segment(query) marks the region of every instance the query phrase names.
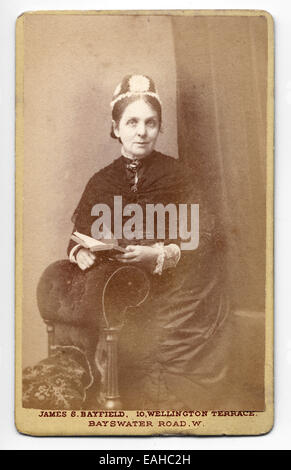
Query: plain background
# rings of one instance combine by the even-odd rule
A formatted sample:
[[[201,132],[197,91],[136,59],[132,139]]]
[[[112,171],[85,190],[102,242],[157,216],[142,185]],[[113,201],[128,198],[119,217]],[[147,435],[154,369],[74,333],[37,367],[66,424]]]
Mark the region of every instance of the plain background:
[[[7,5],[1,6],[1,93],[0,97],[2,133],[1,140],[1,210],[2,218],[1,245],[2,249],[1,296],[0,363],[1,368],[0,445],[1,449],[99,449],[167,449],[285,449],[290,448],[291,416],[290,394],[291,376],[291,327],[289,300],[290,283],[289,268],[291,264],[290,240],[291,230],[291,217],[288,205],[290,198],[290,158],[288,153],[290,128],[288,120],[291,103],[291,60],[289,52],[291,21],[291,9],[284,0],[269,1],[223,1],[183,2],[168,1],[166,5],[161,2],[139,2],[139,8],[150,9],[158,8],[177,9],[218,9],[245,8],[267,10],[273,15],[275,23],[276,67],[276,80],[275,187],[276,191],[275,210],[276,233],[275,237],[276,255],[275,272],[276,276],[275,291],[275,427],[268,435],[256,437],[186,438],[179,437],[163,438],[35,438],[18,434],[14,426],[13,418],[14,396],[14,215],[14,39],[15,18],[24,11],[54,9],[96,9],[96,1],[21,1],[11,0]],[[120,9],[118,2],[107,1],[106,9]],[[125,9],[134,9],[136,4],[124,1],[121,6]]]

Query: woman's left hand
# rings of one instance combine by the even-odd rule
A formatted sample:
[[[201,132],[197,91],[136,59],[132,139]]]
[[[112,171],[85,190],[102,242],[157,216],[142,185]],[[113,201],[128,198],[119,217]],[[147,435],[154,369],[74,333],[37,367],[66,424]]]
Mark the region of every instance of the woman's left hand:
[[[116,256],[116,259],[122,263],[129,264],[138,264],[151,272],[154,270],[156,263],[157,258],[160,252],[159,248],[155,247],[138,245],[130,245],[126,247],[126,253]]]

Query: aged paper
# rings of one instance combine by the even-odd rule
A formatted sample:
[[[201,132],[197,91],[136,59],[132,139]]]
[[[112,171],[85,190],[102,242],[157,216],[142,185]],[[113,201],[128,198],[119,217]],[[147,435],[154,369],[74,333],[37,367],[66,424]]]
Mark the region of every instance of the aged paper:
[[[267,433],[273,426],[273,20],[267,12],[243,10],[174,11],[49,11],[24,13],[17,19],[16,32],[16,427],[21,433],[36,435],[242,435]],[[73,231],[119,244],[126,253],[93,254],[70,239]]]

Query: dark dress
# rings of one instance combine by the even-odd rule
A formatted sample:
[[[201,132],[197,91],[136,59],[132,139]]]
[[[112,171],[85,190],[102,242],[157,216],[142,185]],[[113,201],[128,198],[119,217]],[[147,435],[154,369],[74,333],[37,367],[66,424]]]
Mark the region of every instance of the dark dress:
[[[224,385],[224,381],[227,375],[228,358],[225,340],[228,324],[227,319],[229,308],[225,293],[224,272],[225,247],[222,234],[215,214],[211,214],[198,188],[194,187],[191,176],[178,160],[155,151],[143,160],[139,173],[139,179],[136,192],[132,190],[132,181],[126,166],[128,161],[123,157],[118,158],[105,168],[94,174],[88,183],[73,216],[74,229],[91,237],[91,228],[96,216],[91,215],[92,207],[98,203],[106,203],[111,209],[113,218],[114,196],[122,196],[123,207],[129,203],[139,204],[145,213],[146,204],[158,204],[199,204],[199,247],[192,251],[182,251],[180,260],[175,268],[164,270],[161,275],[149,274],[151,287],[149,296],[143,305],[130,311],[120,338],[118,355],[119,359],[120,387],[125,409],[152,408],[172,408],[209,409],[218,407],[217,398]],[[146,239],[146,228],[144,216],[143,236],[136,240],[120,239],[120,245],[137,244],[152,244],[160,240],[156,237],[150,240]],[[166,229],[164,244],[174,243],[181,244],[179,238],[171,239]],[[103,258],[97,256],[96,264],[105,262]],[[75,242],[71,241],[68,247],[68,253],[73,247]],[[124,222],[129,217],[122,217]]]

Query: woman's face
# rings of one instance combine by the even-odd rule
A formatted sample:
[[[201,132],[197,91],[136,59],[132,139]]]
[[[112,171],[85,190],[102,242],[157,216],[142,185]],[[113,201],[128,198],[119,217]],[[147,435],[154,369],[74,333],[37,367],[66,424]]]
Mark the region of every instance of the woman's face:
[[[130,104],[126,107],[118,124],[113,121],[114,131],[115,135],[121,140],[125,154],[131,157],[138,158],[142,158],[150,154],[154,148],[160,129],[160,124],[157,112],[148,104],[141,99],[140,99]]]

